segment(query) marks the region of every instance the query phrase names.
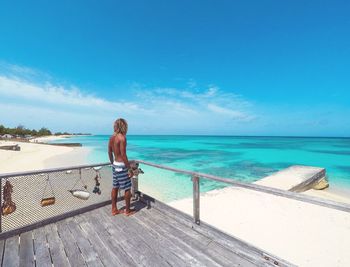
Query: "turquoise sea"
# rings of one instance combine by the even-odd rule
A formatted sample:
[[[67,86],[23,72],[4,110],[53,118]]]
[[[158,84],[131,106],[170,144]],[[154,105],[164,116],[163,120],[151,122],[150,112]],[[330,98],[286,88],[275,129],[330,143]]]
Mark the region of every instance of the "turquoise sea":
[[[196,171],[247,182],[252,182],[291,165],[308,165],[326,168],[330,185],[333,187],[350,189],[350,138],[319,138],[297,137],[244,137],[222,136],[161,136],[149,135],[145,136],[129,135],[127,149],[129,159],[138,159],[186,170]],[[192,185],[190,177],[146,166],[141,166],[145,173],[140,178],[140,189],[165,201],[169,201],[192,196]],[[107,147],[109,136],[105,135],[95,135],[93,136],[76,136],[71,138],[60,140],[60,142],[79,142],[92,149],[88,159],[90,163],[108,162]],[[224,187],[227,185],[202,179],[200,184],[202,192]]]

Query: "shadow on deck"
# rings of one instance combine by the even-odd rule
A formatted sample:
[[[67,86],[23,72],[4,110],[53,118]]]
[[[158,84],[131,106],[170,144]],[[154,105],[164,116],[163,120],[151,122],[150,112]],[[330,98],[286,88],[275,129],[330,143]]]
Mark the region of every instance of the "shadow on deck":
[[[1,260],[2,266],[71,266],[249,266],[292,266],[291,264],[268,254],[239,240],[227,235],[212,227],[203,223],[199,226],[192,222],[192,218],[162,203],[148,197],[144,196],[142,201],[132,203],[138,212],[129,218],[123,215],[111,216],[109,205],[87,212],[1,240],[0,241]]]

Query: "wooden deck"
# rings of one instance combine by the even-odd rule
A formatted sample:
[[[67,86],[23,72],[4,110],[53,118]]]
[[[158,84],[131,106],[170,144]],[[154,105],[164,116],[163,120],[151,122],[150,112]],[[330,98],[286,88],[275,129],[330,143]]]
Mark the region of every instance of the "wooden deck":
[[[122,215],[110,216],[110,205],[72,217],[4,239],[0,241],[1,262],[3,266],[119,266],[235,266],[290,266],[285,261],[274,258],[257,249],[207,226],[194,226],[189,218],[171,208],[163,212],[165,204],[155,207],[138,202],[133,204],[137,210],[136,214],[130,217]]]

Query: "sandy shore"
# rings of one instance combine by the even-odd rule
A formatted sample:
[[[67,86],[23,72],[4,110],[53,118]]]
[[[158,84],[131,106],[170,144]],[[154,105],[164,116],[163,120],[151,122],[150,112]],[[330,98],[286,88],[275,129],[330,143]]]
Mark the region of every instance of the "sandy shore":
[[[340,211],[303,202],[240,188],[230,187],[223,189],[211,191],[201,195],[200,203],[201,207],[200,214],[202,220],[232,235],[250,243],[299,266],[350,266],[350,256],[349,252],[350,242],[350,213]],[[170,205],[191,215],[193,210],[192,198],[171,202]]]
[[[86,148],[76,147],[55,146],[49,145],[32,143],[8,141],[1,141],[0,145],[17,144],[21,147],[21,151],[14,151],[0,150],[0,173],[15,172],[59,167],[66,166],[73,166],[87,163],[87,157],[90,150]]]
[[[328,188],[323,190],[316,190],[312,189],[304,192],[302,194],[318,197],[331,200],[338,202],[350,204],[350,190],[348,189],[340,188],[332,186]]]
[[[63,139],[71,137],[71,135],[60,135],[58,136],[53,135],[49,136],[46,136],[34,138],[29,140],[30,142],[37,143],[35,142],[43,143],[47,143],[47,142],[56,140]]]

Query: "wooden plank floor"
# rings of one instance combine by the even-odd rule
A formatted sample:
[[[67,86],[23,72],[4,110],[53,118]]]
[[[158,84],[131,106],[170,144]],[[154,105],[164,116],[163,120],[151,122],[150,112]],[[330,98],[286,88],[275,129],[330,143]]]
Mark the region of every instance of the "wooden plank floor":
[[[157,208],[148,208],[140,202],[136,204],[137,213],[129,218],[123,215],[110,216],[110,205],[88,212],[11,237],[0,241],[1,266],[112,266],[220,266],[256,266],[249,261],[228,248],[216,242],[204,234],[198,232],[163,213]]]

